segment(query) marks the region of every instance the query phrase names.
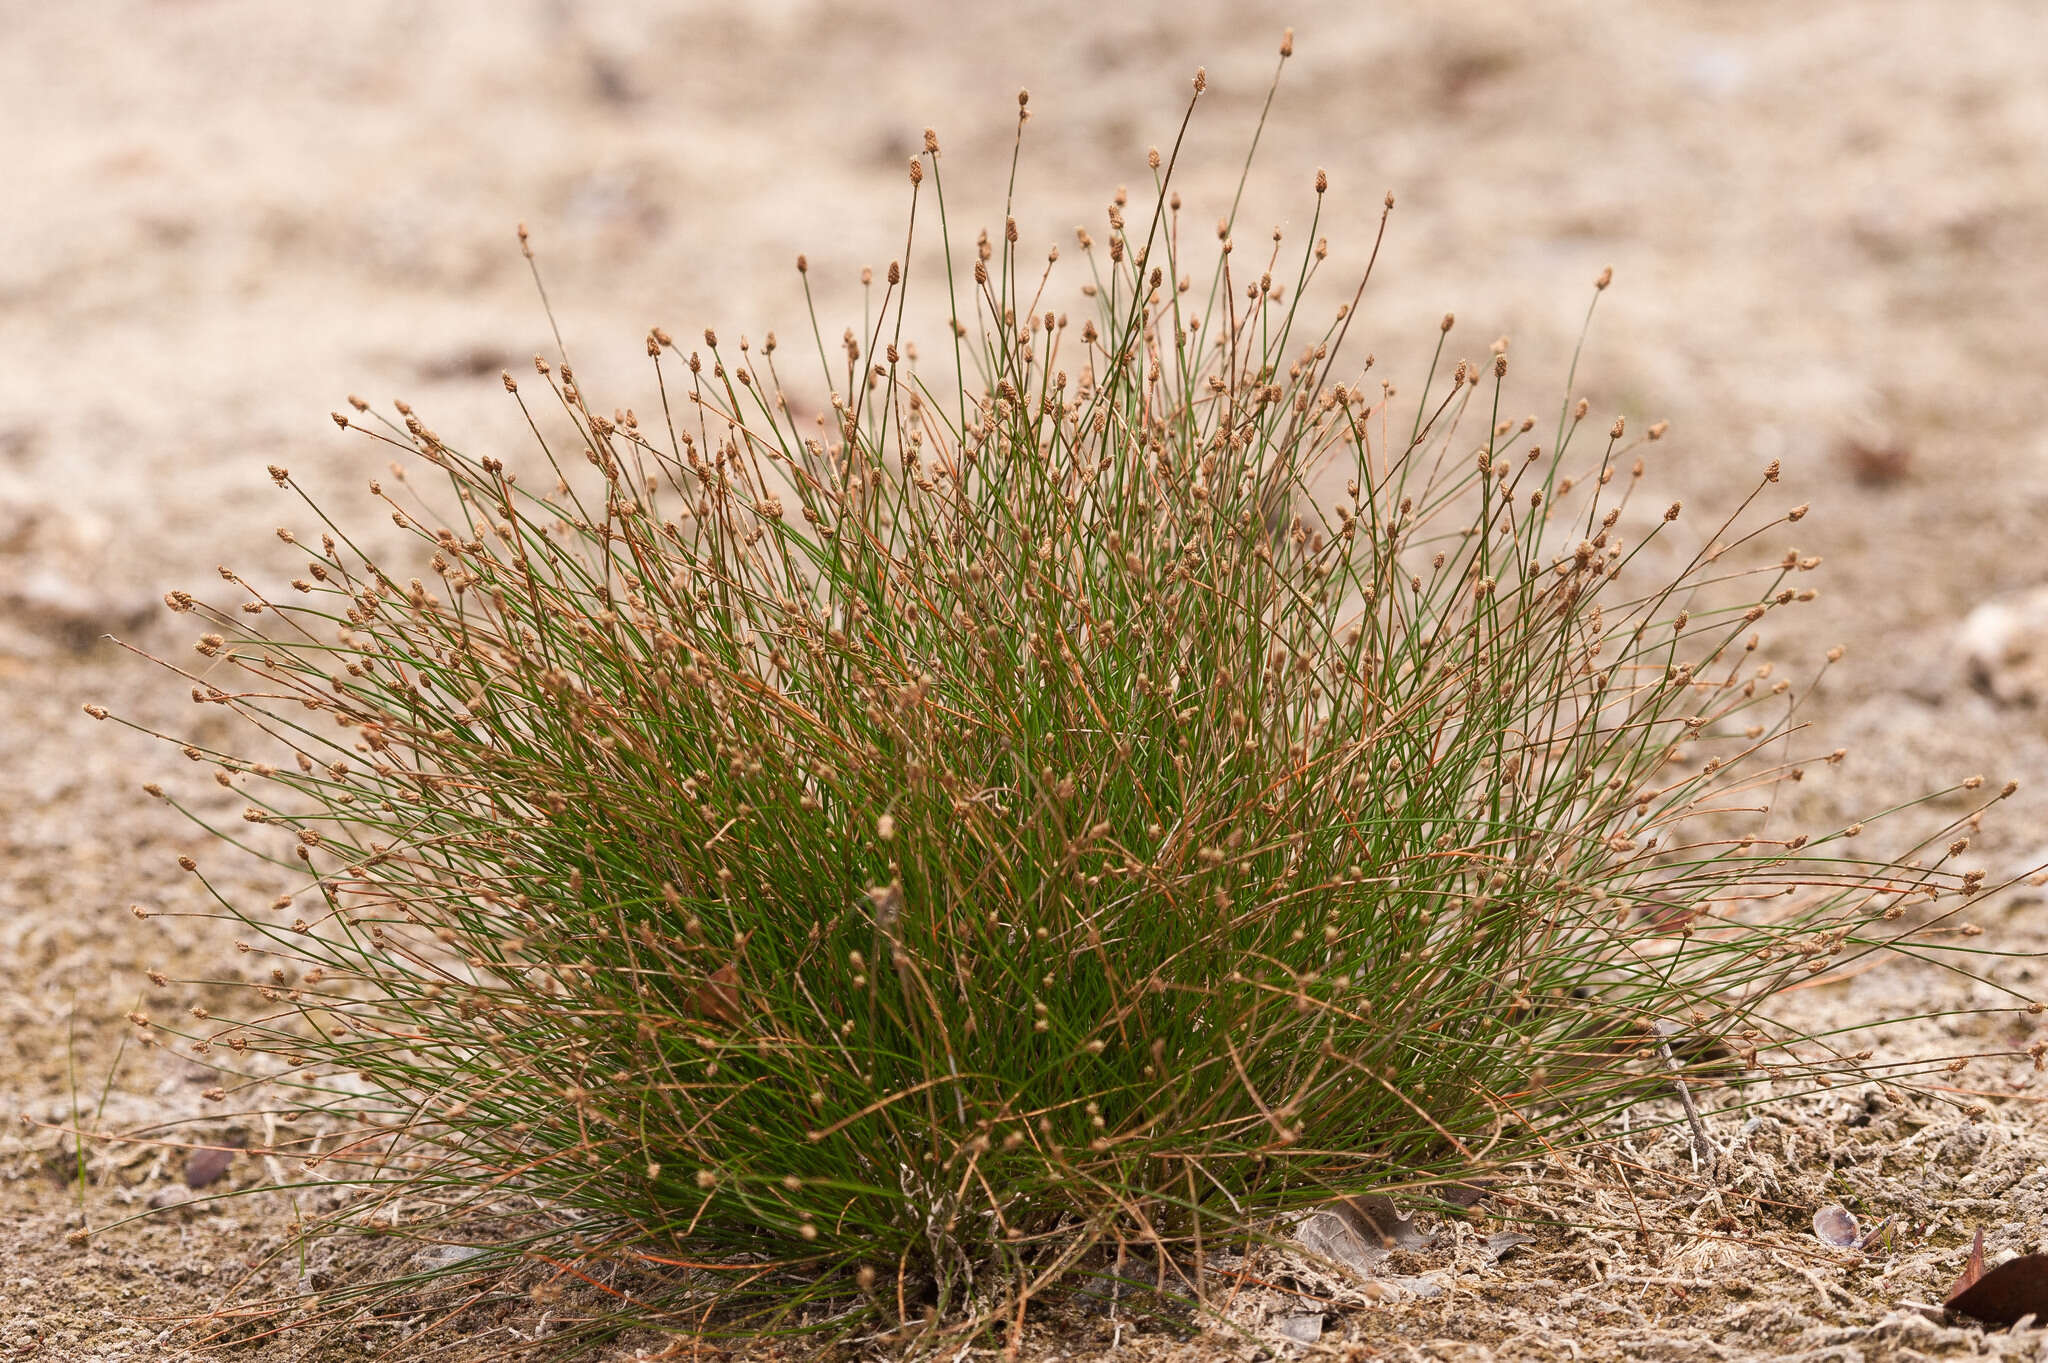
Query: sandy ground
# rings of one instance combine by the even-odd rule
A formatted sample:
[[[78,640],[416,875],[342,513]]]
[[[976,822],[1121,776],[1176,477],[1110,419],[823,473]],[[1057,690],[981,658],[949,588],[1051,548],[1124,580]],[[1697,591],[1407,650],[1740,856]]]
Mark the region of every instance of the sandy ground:
[[[530,223],[583,385],[622,406],[645,400],[644,329],[799,332],[795,254],[808,251],[832,333],[859,305],[855,274],[900,249],[905,163],[928,123],[942,135],[958,231],[998,223],[1017,86],[1033,91],[1018,215],[1027,244],[1066,243],[1172,134],[1195,66],[1211,77],[1179,181],[1202,216],[1227,203],[1285,23],[1299,39],[1247,196],[1246,220],[1305,232],[1315,167],[1328,167],[1332,267],[1362,258],[1385,190],[1400,196],[1361,344],[1414,383],[1446,309],[1471,354],[1506,332],[1526,408],[1552,411],[1592,277],[1615,266],[1578,386],[1599,411],[1674,422],[1656,485],[1695,504],[1725,504],[1777,457],[1789,500],[1814,503],[1796,546],[1828,560],[1798,645],[1850,649],[1809,716],[1853,754],[1813,812],[1850,811],[1976,771],[2025,784],[1978,846],[1995,878],[2044,859],[2048,721],[1980,694],[1955,656],[1959,621],[1978,602],[2041,582],[2048,467],[2039,395],[2048,388],[2047,28],[2032,0],[1590,3],[968,7],[786,2],[697,7],[532,0],[279,7],[256,0],[89,0],[0,6],[0,110],[11,188],[0,231],[0,1116],[128,1129],[205,1114],[210,1071],[169,1055],[117,1051],[149,968],[200,980],[234,968],[230,932],[200,919],[132,915],[199,909],[173,858],[204,846],[138,793],[179,758],[78,713],[82,700],[181,725],[182,689],[102,638],[170,645],[156,597],[231,562],[278,572],[273,461],[342,502],[374,468],[326,419],[347,392],[406,399],[472,451],[520,442],[495,374],[552,344],[512,231]],[[1437,1301],[1345,1311],[1311,1353],[1440,1358],[2036,1356],[2040,1334],[1988,1338],[1901,1305],[1938,1299],[1976,1225],[2002,1250],[2039,1247],[2048,1133],[2027,1093],[1974,1124],[1935,1108],[1869,1113],[1854,1096],[1790,1105],[1745,1146],[1725,1204],[1703,1209],[1676,1144],[1649,1142],[1632,1190],[1639,1235],[1555,1231]],[[66,1180],[68,1137],[11,1124],[0,1136],[0,1358],[166,1358],[169,1318],[206,1308],[245,1266],[287,1245],[291,1207],[262,1192],[96,1233],[182,1181],[183,1149],[99,1150],[83,1199]],[[1912,1245],[1857,1265],[1818,1258],[1805,1218],[1830,1198],[1914,1224]],[[1178,1344],[1103,1319],[1045,1347],[1128,1357],[1245,1353],[1225,1340]],[[1816,1002],[1845,1016],[1901,996],[1961,1007],[1940,977],[1890,975]],[[2036,901],[2014,895],[1986,914],[1995,945],[2030,952],[2044,941]],[[242,1346],[238,1359],[298,1358],[290,1339]],[[223,1186],[259,1190],[263,1162],[240,1158]],[[1992,1026],[1962,1020],[1932,1030],[1952,1049]],[[175,1142],[234,1134],[221,1123],[166,1133]]]

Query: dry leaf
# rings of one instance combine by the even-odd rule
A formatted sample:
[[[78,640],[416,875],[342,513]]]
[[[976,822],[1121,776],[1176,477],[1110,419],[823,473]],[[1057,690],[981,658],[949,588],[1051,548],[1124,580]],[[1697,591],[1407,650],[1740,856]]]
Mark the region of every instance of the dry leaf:
[[[2037,1254],[2018,1257],[1986,1271],[1983,1260],[1983,1234],[1980,1228],[1975,1236],[1968,1264],[1943,1303],[1948,1309],[1987,1324],[2010,1326],[2025,1317],[2048,1318],[2048,1255]]]
[[[1358,1230],[1351,1219],[1330,1208],[1324,1208],[1307,1217],[1295,1229],[1295,1238],[1310,1254],[1338,1265],[1363,1278],[1370,1278],[1388,1253],[1375,1238],[1369,1239]]]
[[[1448,1205],[1458,1208],[1471,1208],[1488,1196],[1488,1182],[1481,1180],[1436,1185],[1429,1191]]]
[[[1496,1262],[1521,1246],[1534,1242],[1534,1237],[1526,1234],[1508,1232],[1489,1235],[1484,1243],[1488,1262]]]
[[[185,1182],[188,1188],[197,1189],[205,1187],[219,1180],[227,1171],[231,1164],[235,1151],[229,1148],[217,1147],[200,1147],[189,1153],[185,1173]]]
[[[1983,1233],[1980,1227],[1975,1234],[1971,1251],[1963,1272],[1951,1287],[1944,1301],[1951,1301],[1976,1283],[1984,1276],[1983,1253]]]
[[[1838,1248],[1859,1248],[1860,1232],[1857,1218],[1840,1204],[1830,1204],[1820,1208],[1813,1216],[1814,1235],[1823,1243]]]
[[[1328,1209],[1344,1217],[1368,1244],[1374,1244],[1386,1251],[1417,1249],[1428,1246],[1434,1240],[1434,1231],[1422,1231],[1415,1223],[1413,1211],[1403,1215],[1390,1197],[1378,1193],[1362,1196],[1341,1198],[1328,1205]]]
[[[1380,1193],[1334,1199],[1296,1226],[1295,1239],[1309,1252],[1345,1268],[1364,1278],[1372,1278],[1392,1251],[1425,1249],[1435,1241],[1435,1231],[1423,1231],[1415,1222],[1414,1212],[1403,1214],[1392,1199]]]
[[[736,965],[728,962],[710,975],[693,993],[690,1010],[701,1019],[736,1026],[743,1020]]]

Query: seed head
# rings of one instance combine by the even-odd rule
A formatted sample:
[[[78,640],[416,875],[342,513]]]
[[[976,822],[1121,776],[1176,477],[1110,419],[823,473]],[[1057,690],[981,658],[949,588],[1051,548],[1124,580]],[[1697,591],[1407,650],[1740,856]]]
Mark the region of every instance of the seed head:
[[[1318,195],[1325,193],[1328,187],[1328,178],[1326,170],[1319,167],[1316,173],[1315,190]]]
[[[1610,439],[1620,439],[1624,432],[1625,425],[1624,418],[1618,416],[1615,420],[1610,432]]]
[[[1681,512],[1682,502],[1674,501],[1664,514],[1664,520],[1668,523],[1676,520]]]
[[[349,418],[338,412],[332,412],[331,416],[337,426],[344,430],[348,429],[350,424]]]
[[[1454,313],[1447,312],[1444,316],[1440,325],[1440,332],[1447,333],[1453,328],[1455,320]]]
[[[1283,30],[1283,39],[1279,49],[1279,55],[1284,59],[1290,57],[1293,53],[1293,29],[1290,27]]]
[[[923,139],[924,150],[928,153],[936,155],[940,149],[934,128],[928,127],[924,130]]]
[[[1193,90],[1198,95],[1206,89],[1207,83],[1206,69],[1198,67],[1193,80]]]
[[[1611,284],[1613,275],[1612,266],[1603,269],[1596,281],[1596,291],[1603,291]]]
[[[908,170],[910,182],[915,186],[920,184],[924,176],[924,168],[921,158],[914,157],[909,159]]]

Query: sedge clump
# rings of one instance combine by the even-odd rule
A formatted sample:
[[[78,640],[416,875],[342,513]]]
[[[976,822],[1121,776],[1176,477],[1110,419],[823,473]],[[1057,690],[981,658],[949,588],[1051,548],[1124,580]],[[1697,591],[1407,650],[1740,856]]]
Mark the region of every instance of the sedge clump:
[[[1702,1091],[1854,1074],[1857,1060],[1771,1020],[1784,988],[1891,939],[1901,903],[1977,892],[1981,875],[1849,856],[1846,830],[1806,836],[1767,824],[1772,788],[1801,777],[1789,696],[1756,655],[1758,622],[1800,602],[1802,559],[1741,561],[1753,536],[1805,514],[1774,506],[1775,465],[1710,533],[1637,487],[1662,426],[1600,421],[1569,398],[1553,424],[1511,417],[1507,351],[1453,362],[1447,315],[1426,377],[1404,395],[1348,344],[1365,284],[1316,304],[1326,176],[1304,246],[1244,267],[1229,219],[1199,253],[1173,188],[1174,144],[1149,203],[1111,205],[1105,240],[1079,234],[1086,283],[1066,292],[1025,263],[1017,223],[889,265],[862,327],[803,350],[649,334],[650,410],[605,412],[561,358],[502,381],[541,441],[521,462],[459,449],[402,404],[394,421],[358,401],[335,421],[414,465],[369,490],[412,548],[378,559],[320,510],[289,591],[167,603],[202,622],[194,696],[257,725],[250,752],[191,746],[251,801],[233,837],[300,875],[278,906],[226,906],[257,948],[248,1009],[192,1033],[250,1102],[320,1129],[307,1180],[350,1192],[328,1223],[483,1249],[604,1284],[613,1318],[700,1331],[1015,1322],[1107,1247],[1141,1246],[1159,1280],[1203,1293],[1203,1264],[1332,1196],[1439,1185],[1589,1134],[1683,1079]],[[932,359],[903,338],[907,301],[921,285],[958,321]],[[930,135],[909,176],[912,208],[944,209],[938,142]]]

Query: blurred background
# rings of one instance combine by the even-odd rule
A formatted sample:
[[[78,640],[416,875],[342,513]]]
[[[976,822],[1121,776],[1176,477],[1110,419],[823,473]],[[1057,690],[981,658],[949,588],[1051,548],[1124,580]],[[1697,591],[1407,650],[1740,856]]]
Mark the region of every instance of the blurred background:
[[[1000,223],[1019,87],[1032,91],[1016,204],[1026,255],[1093,229],[1116,186],[1148,187],[1147,146],[1171,144],[1198,64],[1210,75],[1176,175],[1198,228],[1227,208],[1289,24],[1295,41],[1246,194],[1240,241],[1275,226],[1304,246],[1318,166],[1332,179],[1320,224],[1339,278],[1364,260],[1386,191],[1399,199],[1352,344],[1386,377],[1418,387],[1444,311],[1457,313],[1453,357],[1511,336],[1513,407],[1554,413],[1594,277],[1614,266],[1576,386],[1600,415],[1673,422],[1649,482],[1706,515],[1739,501],[1771,458],[1784,461],[1780,501],[1815,505],[1783,547],[1826,556],[1800,644],[1850,650],[1805,713],[1852,753],[1822,813],[1979,772],[2028,784],[1981,844],[1995,878],[2043,859],[2048,760],[2034,674],[2048,680],[2048,608],[2027,591],[2048,578],[2048,346],[2048,22],[2035,0],[1686,0],[1246,4],[958,6],[927,3],[570,4],[567,0],[369,0],[283,7],[265,0],[0,2],[0,117],[11,189],[0,213],[0,818],[0,1109],[58,1102],[74,1009],[86,1057],[104,1056],[144,967],[211,969],[219,939],[132,920],[129,902],[191,903],[170,858],[198,840],[135,793],[176,755],[78,712],[85,699],[174,727],[190,723],[183,686],[103,641],[110,633],[184,651],[157,601],[168,587],[204,588],[220,562],[288,573],[271,528],[308,520],[262,473],[283,463],[353,516],[382,459],[328,420],[349,394],[410,401],[448,441],[476,455],[527,441],[496,377],[554,346],[513,232],[528,223],[581,384],[603,406],[652,406],[644,332],[800,335],[806,324],[794,257],[808,251],[828,342],[860,314],[859,269],[901,253],[907,162],[929,124],[940,135],[956,247]]]
[[[1542,3],[965,7],[772,1],[741,6],[512,0],[279,7],[256,0],[93,0],[68,6],[9,5],[0,94],[14,187],[0,245],[0,589],[23,599],[5,634],[20,653],[93,597],[119,615],[266,533],[276,505],[261,466],[352,470],[367,457],[324,419],[347,393],[411,400],[443,435],[477,448],[514,432],[495,375],[553,347],[512,231],[530,223],[569,344],[597,394],[645,395],[644,329],[795,334],[803,315],[793,257],[809,252],[829,341],[858,308],[857,268],[900,254],[906,162],[929,124],[941,134],[957,238],[1000,221],[1017,88],[1033,94],[1017,203],[1026,245],[1068,245],[1120,184],[1144,185],[1146,147],[1170,143],[1198,64],[1211,76],[1177,176],[1198,226],[1227,204],[1288,24],[1298,35],[1248,189],[1241,237],[1269,222],[1305,232],[1315,167],[1333,180],[1322,223],[1339,276],[1368,247],[1384,191],[1400,200],[1367,307],[1363,345],[1395,376],[1424,362],[1442,311],[1459,314],[1453,355],[1509,333],[1529,410],[1552,410],[1592,277],[1615,266],[1579,385],[1599,410],[1673,421],[1685,451],[1665,472],[1690,495],[1777,456],[1817,513],[1802,549],[1831,551],[1828,586],[1840,629],[1905,629],[1952,615],[1976,597],[2030,582],[2033,515],[2048,497],[2035,418],[2048,287],[2047,25],[2032,3]]]

